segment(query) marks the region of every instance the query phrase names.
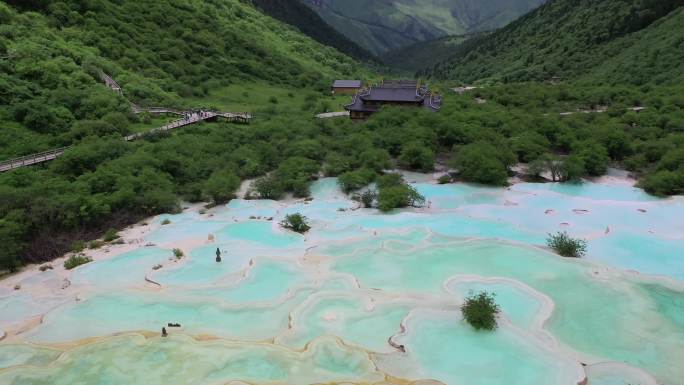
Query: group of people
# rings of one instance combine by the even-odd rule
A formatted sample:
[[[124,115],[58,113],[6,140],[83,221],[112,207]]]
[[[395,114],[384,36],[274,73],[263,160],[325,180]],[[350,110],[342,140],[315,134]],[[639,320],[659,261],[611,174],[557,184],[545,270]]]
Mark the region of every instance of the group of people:
[[[183,121],[201,120],[209,116],[209,111],[205,111],[205,110],[200,109],[198,110],[192,110],[188,112],[184,112],[183,115]]]

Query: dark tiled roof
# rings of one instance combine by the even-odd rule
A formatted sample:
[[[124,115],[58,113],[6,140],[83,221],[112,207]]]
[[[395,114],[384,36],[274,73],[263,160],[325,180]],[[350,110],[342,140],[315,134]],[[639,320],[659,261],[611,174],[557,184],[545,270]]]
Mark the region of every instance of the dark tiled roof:
[[[377,112],[380,108],[380,106],[368,106],[364,104],[363,100],[361,100],[358,96],[354,96],[354,99],[353,99],[351,104],[345,106],[345,109],[349,111],[366,112]]]
[[[419,102],[423,100],[424,96],[420,95],[415,88],[400,88],[378,87],[372,87],[365,93],[360,93],[359,95],[361,99],[368,101],[377,101],[400,102]]]
[[[333,84],[334,89],[335,88],[359,88],[363,85],[361,80],[335,80]]]
[[[414,80],[385,80],[378,86],[381,87],[406,88],[418,88],[418,81]]]
[[[417,87],[416,81],[387,81],[380,85],[363,89],[356,94],[353,99],[351,104],[344,106],[346,110],[361,112],[374,112],[378,111],[383,103],[397,104],[406,103],[424,107],[431,111],[439,111],[442,104],[442,98],[431,93],[427,86]]]

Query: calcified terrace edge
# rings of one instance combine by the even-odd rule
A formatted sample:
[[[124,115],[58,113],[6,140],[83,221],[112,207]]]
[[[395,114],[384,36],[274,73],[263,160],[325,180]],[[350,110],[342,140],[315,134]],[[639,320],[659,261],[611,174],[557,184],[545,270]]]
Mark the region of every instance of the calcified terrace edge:
[[[375,290],[362,288],[356,278],[347,273],[328,273],[313,285],[305,284],[289,289],[287,294],[277,300],[229,306],[233,308],[250,307],[267,307],[279,305],[294,297],[300,291],[320,288],[326,279],[343,279],[360,291],[345,296],[339,293],[317,292],[292,310],[288,329],[271,340],[248,342],[240,342],[244,344],[275,344],[288,334],[296,333],[297,316],[324,299],[335,298],[363,297],[371,308],[379,307],[390,304],[411,304],[417,308],[410,311],[399,326],[399,332],[389,338],[388,343],[389,352],[369,352],[358,346],[349,345],[338,338],[339,342],[345,346],[366,352],[370,356],[376,356],[380,354],[403,353],[403,349],[399,348],[400,344],[394,342],[395,338],[411,333],[406,326],[409,319],[414,315],[415,311],[429,309],[442,311],[446,308],[457,310],[453,302],[421,296],[391,295]],[[529,342],[551,352],[560,353],[578,363],[578,383],[584,383],[586,376],[579,363],[587,358],[570,350],[561,351],[562,346],[549,332],[544,329],[544,325],[551,315],[555,305],[549,297],[516,280],[500,277],[484,277],[473,275],[454,275],[445,280],[442,286],[445,293],[450,293],[452,298],[459,298],[450,286],[460,283],[501,283],[512,286],[531,296],[544,306],[536,315],[531,332],[512,325],[505,317],[500,316],[500,326],[513,329],[516,334],[529,336]],[[49,347],[65,351],[72,350],[82,346],[105,341],[118,336],[139,334],[149,338],[157,337],[157,333],[146,331],[132,331],[125,333],[116,333],[111,336],[89,338],[79,341],[51,344],[35,344],[35,346]],[[250,260],[249,267],[237,273],[243,278],[229,286],[239,286],[243,280],[248,279],[256,263],[269,260],[294,262],[300,268],[305,268],[300,262],[285,258],[255,257]],[[599,365],[602,370],[639,370],[620,363],[598,361],[589,366]],[[231,345],[235,343],[220,337],[200,334],[193,337],[198,341],[217,340],[224,340]],[[410,253],[430,246],[430,234],[420,244],[405,251]],[[476,241],[480,239],[467,239],[444,243],[440,243],[440,247],[448,247],[452,244],[461,244]],[[362,247],[345,256],[366,253],[371,250],[378,251],[376,247]],[[648,379],[644,384],[656,384],[655,380],[645,372],[641,372],[641,378]],[[401,243],[401,241],[390,240],[381,242],[379,248],[390,250],[385,243]],[[301,353],[309,351],[311,342],[303,350],[281,347],[286,349]],[[125,247],[118,253],[109,253],[106,257],[113,257],[127,251]],[[335,243],[349,242],[346,240],[330,242]],[[590,262],[582,261],[588,265],[596,267]],[[367,237],[359,237],[358,240],[367,240]],[[180,302],[184,298],[174,298]],[[311,256],[307,253],[303,259]],[[550,253],[549,257],[558,257]],[[309,247],[309,252],[316,250]],[[593,273],[589,277],[596,278]],[[24,328],[19,334],[28,329]],[[39,324],[34,321],[33,326]]]
[[[454,275],[442,283],[444,292],[457,296],[449,286],[460,282],[501,283],[515,287],[539,301],[543,307],[536,315],[531,331],[533,337],[530,342],[578,362],[588,361],[586,356],[563,347],[543,326],[552,314],[555,305],[549,297],[518,281],[507,278],[485,277],[470,275]],[[121,237],[126,243],[118,245],[109,245],[97,250],[89,250],[88,254],[95,262],[109,259],[144,246],[143,237],[162,227],[153,217],[120,231]],[[328,271],[325,279],[346,277],[359,291],[352,296],[368,295],[373,307],[385,305],[395,302],[421,302],[420,308],[444,309],[445,302],[433,299],[426,305],[426,297],[392,296],[362,288],[354,276],[341,273],[333,274]],[[669,277],[653,275],[644,275],[634,271],[626,271],[599,265],[582,259],[578,262],[609,275],[628,275],[648,283],[656,283],[679,290],[684,289],[684,283]],[[249,266],[238,273],[242,278],[230,286],[238,286],[249,276],[257,261],[268,260],[295,262],[301,270],[307,259],[323,261],[329,257],[314,254],[319,245],[308,247],[304,255],[296,261],[291,258],[261,257],[256,256],[250,259]],[[82,346],[100,342],[123,335],[142,335],[148,338],[154,337],[158,334],[147,331],[133,331],[104,337],[95,337],[78,341],[56,344],[31,344],[37,346],[58,349],[64,353]],[[656,384],[655,379],[645,372],[618,362],[601,362],[593,360],[587,367],[586,371],[629,371],[637,374],[645,385]],[[327,293],[316,293],[292,310],[288,329],[271,340],[256,343],[276,344],[284,335],[295,332],[294,319],[308,307],[314,306],[317,302],[334,295]],[[0,330],[0,340],[5,339],[9,342],[22,342],[20,335],[40,324],[44,315],[64,304],[62,302],[47,310],[41,317],[26,319],[20,327],[5,331]],[[253,306],[266,307],[281,304],[295,296],[299,291],[320,288],[324,282],[320,280],[313,285],[304,284],[288,289],[287,293],[277,300],[259,303],[243,304],[235,307]],[[393,341],[398,337],[409,333],[406,327],[407,321],[414,315],[415,309],[409,312],[399,326],[399,331],[388,340],[388,352],[382,353],[363,351],[370,355],[403,353]],[[31,265],[17,274],[4,278],[1,283],[10,288],[20,281],[39,274],[38,265]],[[195,236],[173,245],[185,251],[214,242],[199,236]],[[51,263],[58,276],[67,282],[71,271],[64,270],[62,262],[73,253],[69,253]],[[29,292],[33,297],[40,297],[58,289],[31,285]],[[325,245],[345,244],[355,241],[372,239],[368,236],[360,236],[341,240],[325,240]],[[428,247],[433,234],[429,229],[421,228],[429,234],[413,250]],[[80,298],[80,293],[74,293],[74,288],[69,286],[59,292],[68,300],[71,295]],[[134,289],[159,291],[162,287],[148,282]],[[456,243],[482,240],[479,238],[463,238],[439,236],[443,239],[450,238]],[[415,231],[421,227],[392,231],[382,230],[382,234],[400,234]],[[500,320],[503,327],[513,328],[518,335],[521,331],[501,315]],[[200,341],[225,339],[208,335],[198,335],[191,338]],[[199,212],[204,204],[195,204],[184,207],[187,212]],[[585,371],[579,366],[577,384],[587,382]],[[540,250],[540,248],[520,243],[497,240],[498,242]],[[201,216],[201,220],[210,220],[213,213],[225,207],[218,207]],[[395,378],[385,374],[391,381],[408,384],[417,382]],[[377,247],[355,249],[351,255],[378,249]],[[301,200],[291,200],[285,203],[278,203],[278,207],[284,208]],[[285,349],[301,353],[309,350],[313,340],[301,351],[280,346]],[[591,279],[604,279],[605,274],[590,274]],[[185,264],[187,257],[169,268],[177,268]],[[338,338],[340,344],[358,350],[361,348],[348,345]],[[429,209],[414,209],[423,213],[434,211]],[[440,246],[447,246],[452,243],[440,243]],[[387,248],[383,241],[379,248]],[[558,257],[548,251],[549,257]],[[155,271],[148,271],[146,277]],[[616,182],[624,185],[625,181]],[[378,300],[377,296],[385,297]]]

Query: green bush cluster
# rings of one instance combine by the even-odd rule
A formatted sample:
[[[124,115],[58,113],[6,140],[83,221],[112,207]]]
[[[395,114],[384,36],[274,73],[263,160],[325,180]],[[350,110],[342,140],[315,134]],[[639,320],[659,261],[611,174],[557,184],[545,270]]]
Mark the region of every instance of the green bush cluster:
[[[103,241],[108,243],[120,238],[116,229],[111,228],[104,234],[103,239]]]
[[[547,241],[547,245],[557,253],[562,256],[572,258],[582,258],[586,253],[587,247],[587,243],[585,240],[575,239],[569,236],[567,232],[559,232],[555,234],[549,234]]]
[[[308,223],[307,217],[299,213],[287,214],[284,219],[280,223],[281,226],[285,228],[301,234],[305,233],[309,231],[311,227]]]
[[[180,260],[181,259],[184,257],[184,253],[181,249],[175,248],[172,251],[175,258]]]
[[[465,320],[477,330],[485,330],[490,331],[497,328],[497,323],[496,319],[497,315],[500,311],[500,306],[496,304],[494,295],[487,292],[481,292],[477,294],[472,294],[466,297],[464,304],[460,307]]]
[[[78,266],[91,262],[92,260],[91,258],[84,255],[78,254],[77,255],[73,255],[68,258],[64,263],[64,268],[68,270],[70,270]]]
[[[382,212],[388,212],[396,208],[411,207],[415,207],[423,204],[426,200],[422,195],[418,193],[416,189],[405,182],[400,174],[391,173],[382,176],[378,178],[377,185],[379,190],[377,195],[378,207]]]

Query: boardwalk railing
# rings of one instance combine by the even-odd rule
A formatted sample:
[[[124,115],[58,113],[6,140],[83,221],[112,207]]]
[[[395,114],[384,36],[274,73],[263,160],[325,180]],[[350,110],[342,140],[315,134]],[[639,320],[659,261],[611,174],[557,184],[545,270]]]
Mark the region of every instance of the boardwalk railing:
[[[163,107],[141,107],[134,105],[132,108],[133,112],[137,114],[145,112],[152,114],[162,114],[166,113],[178,115],[182,115],[185,113],[179,110]]]
[[[153,113],[169,113],[183,116],[183,118],[146,132],[130,135],[123,138],[126,142],[138,139],[147,135],[162,132],[166,132],[176,128],[182,127],[206,120],[214,120],[220,117],[236,123],[249,123],[254,116],[246,112],[236,113],[212,111],[189,111],[185,112],[165,107],[150,107],[144,108],[131,103],[131,107],[134,113],[146,112]],[[65,147],[0,162],[0,172],[4,172],[27,166],[43,163],[53,160],[64,154],[69,147]],[[100,71],[100,77],[106,86],[122,95],[122,88],[112,77]]]
[[[22,167],[32,165],[49,161],[53,160],[62,155],[70,147],[64,147],[62,148],[56,149],[26,156],[2,162],[0,162],[0,172],[8,171]]]
[[[103,72],[101,72],[100,75],[101,78],[106,85],[108,87],[114,91],[120,94],[122,94],[123,91],[121,86],[111,77]]]
[[[145,132],[129,135],[123,138],[126,142],[136,140],[150,134],[166,132],[170,131],[174,129],[190,125],[203,121],[210,120],[214,120],[217,118],[223,118],[235,123],[248,123],[252,120],[252,115],[248,113],[231,113],[211,111],[199,112],[179,112],[180,115],[184,115],[184,118],[176,120],[166,125]],[[4,172],[23,167],[46,162],[53,160],[62,155],[70,147],[65,147],[57,149],[30,155],[19,158],[6,161],[0,163],[0,172]]]

